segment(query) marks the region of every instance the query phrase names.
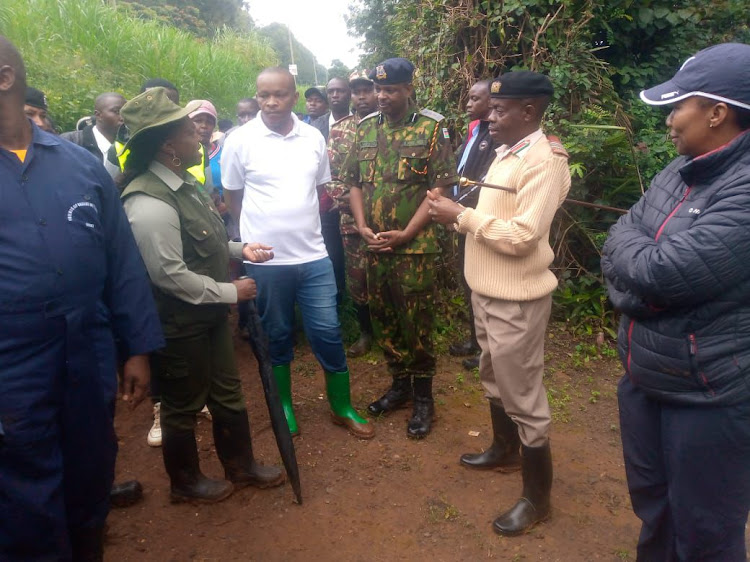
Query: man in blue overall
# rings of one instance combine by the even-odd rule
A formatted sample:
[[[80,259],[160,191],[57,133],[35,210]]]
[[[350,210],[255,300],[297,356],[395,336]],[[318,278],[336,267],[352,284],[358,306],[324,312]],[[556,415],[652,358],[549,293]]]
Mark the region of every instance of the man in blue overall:
[[[113,480],[117,445],[113,425],[116,390],[116,355],[124,359],[124,394],[133,406],[143,399],[148,387],[148,353],[164,345],[148,279],[114,185],[99,161],[85,150],[39,129],[24,116],[25,68],[17,49],[0,35],[0,272],[0,456],[0,560],[101,560],[103,532]]]

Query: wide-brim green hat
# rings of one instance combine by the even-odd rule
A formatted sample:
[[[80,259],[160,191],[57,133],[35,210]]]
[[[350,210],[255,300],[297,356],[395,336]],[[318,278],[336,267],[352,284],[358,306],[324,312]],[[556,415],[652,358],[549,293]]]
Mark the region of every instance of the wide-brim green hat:
[[[200,107],[200,100],[192,101],[184,108],[174,103],[168,98],[166,89],[162,87],[155,87],[147,90],[126,103],[120,110],[120,114],[129,132],[129,138],[120,152],[120,155],[131,146],[134,140],[142,136],[145,132],[182,119]]]

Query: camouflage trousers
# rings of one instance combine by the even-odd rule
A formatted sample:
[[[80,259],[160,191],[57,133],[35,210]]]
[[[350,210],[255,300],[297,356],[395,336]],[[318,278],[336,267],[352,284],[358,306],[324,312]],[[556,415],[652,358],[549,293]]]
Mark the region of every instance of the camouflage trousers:
[[[435,357],[432,336],[434,321],[434,254],[380,254],[368,252],[367,284],[374,336],[384,352],[390,374],[395,377],[414,375],[418,377],[432,377],[435,373]]]
[[[367,279],[367,252],[366,247],[359,233],[347,234],[342,234],[342,238],[345,254],[346,276],[347,289],[354,303],[358,305],[366,305],[368,302]]]

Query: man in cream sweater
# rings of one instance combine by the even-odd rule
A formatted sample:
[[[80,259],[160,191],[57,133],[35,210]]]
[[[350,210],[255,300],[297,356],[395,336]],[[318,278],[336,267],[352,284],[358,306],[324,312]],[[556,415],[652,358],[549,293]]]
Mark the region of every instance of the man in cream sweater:
[[[521,534],[549,516],[552,465],[549,441],[550,411],[543,382],[545,332],[551,309],[551,294],[557,286],[557,279],[549,269],[554,257],[549,241],[550,226],[556,212],[568,193],[570,182],[567,154],[558,142],[548,140],[540,128],[543,114],[553,93],[552,85],[546,76],[530,71],[506,73],[491,83],[490,90],[492,110],[489,129],[492,137],[500,147],[486,177],[486,183],[510,188],[512,192],[482,187],[476,209],[467,208],[430,191],[430,213],[436,222],[455,225],[458,232],[466,234],[465,277],[471,289],[477,336],[481,348],[480,377],[490,402],[494,437],[492,445],[481,454],[463,454],[460,462],[469,468],[498,470],[505,472],[522,469],[523,493],[515,506],[494,520],[494,531],[505,536]]]

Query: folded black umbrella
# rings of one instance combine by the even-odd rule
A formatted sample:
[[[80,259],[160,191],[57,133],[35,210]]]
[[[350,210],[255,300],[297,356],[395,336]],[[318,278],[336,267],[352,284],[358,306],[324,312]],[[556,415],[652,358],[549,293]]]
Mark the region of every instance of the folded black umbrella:
[[[259,366],[259,372],[270,417],[271,424],[282,459],[284,465],[298,504],[302,504],[301,485],[295,449],[292,438],[281,403],[273,374],[269,350],[268,338],[263,329],[254,301],[248,301],[248,328],[250,344]]]

